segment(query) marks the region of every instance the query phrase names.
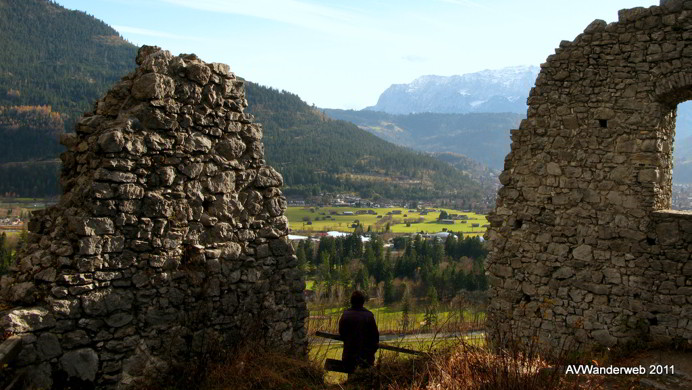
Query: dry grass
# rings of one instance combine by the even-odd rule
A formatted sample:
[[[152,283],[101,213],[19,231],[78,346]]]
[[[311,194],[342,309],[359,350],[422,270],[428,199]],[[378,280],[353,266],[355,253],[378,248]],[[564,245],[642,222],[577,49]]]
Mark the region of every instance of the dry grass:
[[[158,378],[154,378],[138,387],[142,390],[185,390],[189,389],[208,390],[228,390],[299,389],[304,390],[323,389],[325,371],[315,362],[272,350],[259,347],[254,343],[228,352],[218,351],[206,355],[201,359],[174,364],[170,369]]]
[[[213,390],[297,389],[306,390],[316,389],[341,390],[371,389],[392,390],[451,390],[458,389],[481,390],[506,390],[631,389],[638,388],[639,378],[616,378],[593,375],[564,375],[567,363],[590,363],[595,355],[566,358],[568,353],[559,351],[549,360],[545,359],[534,346],[515,347],[520,343],[507,343],[515,346],[502,350],[489,350],[486,343],[459,337],[455,340],[441,340],[429,348],[407,344],[402,346],[428,352],[421,357],[396,353],[379,353],[375,367],[357,372],[346,379],[344,374],[326,373],[321,367],[326,357],[339,359],[341,350],[333,343],[312,345],[309,359],[297,358],[252,344],[227,352],[218,352],[205,355],[202,359],[178,364],[163,376],[142,387],[147,390],[172,389],[190,389]],[[601,364],[609,359],[600,356]]]
[[[340,358],[331,354],[327,346],[319,346],[323,353],[311,353],[311,359],[302,359],[271,351],[258,349],[254,346],[241,348],[229,354],[175,365],[164,376],[152,380],[147,384],[140,386],[141,390],[172,390],[176,389],[229,390],[289,389],[312,390],[320,389],[337,390],[375,389],[380,390],[513,390],[626,389],[638,388],[637,383],[629,378],[606,378],[602,376],[564,375],[564,362],[547,361],[531,351],[506,350],[493,352],[482,346],[459,340],[452,345],[435,349],[423,356],[413,356],[394,353],[380,354],[375,367],[359,371],[347,378],[344,374],[329,375],[320,367],[325,357]]]
[[[426,356],[413,359],[402,359],[398,357],[389,357],[378,362],[376,367],[353,376],[344,385],[344,389],[428,390],[439,389],[466,389],[477,390],[511,389],[515,390],[568,389],[580,388],[576,384],[566,382],[558,370],[550,370],[551,365],[538,356],[527,353],[504,351],[493,353],[482,347],[461,341],[456,345]]]

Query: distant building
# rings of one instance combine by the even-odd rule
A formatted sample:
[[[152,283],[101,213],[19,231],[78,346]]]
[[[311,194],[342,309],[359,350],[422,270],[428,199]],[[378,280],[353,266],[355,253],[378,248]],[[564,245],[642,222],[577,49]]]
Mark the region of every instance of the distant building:
[[[346,237],[352,235],[351,233],[342,232],[336,231],[330,231],[326,233],[326,236],[333,237]],[[369,237],[363,236],[359,236],[362,242],[368,242],[372,239]]]
[[[453,235],[452,233],[448,232],[437,232],[439,233],[430,234],[429,237],[435,238],[446,239],[449,235]]]
[[[447,224],[453,224],[455,223],[454,220],[448,219],[443,219],[438,221],[440,222],[438,223]]]

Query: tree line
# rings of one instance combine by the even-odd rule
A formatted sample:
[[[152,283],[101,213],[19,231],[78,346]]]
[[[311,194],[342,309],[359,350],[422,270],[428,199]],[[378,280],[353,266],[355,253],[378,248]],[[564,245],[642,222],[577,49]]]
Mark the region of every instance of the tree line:
[[[71,130],[74,120],[85,111],[111,85],[133,69],[137,48],[121,38],[117,32],[105,23],[83,12],[68,10],[55,3],[42,0],[0,0],[0,45],[3,49],[3,56],[0,62],[0,106],[26,106],[51,105],[55,111],[65,114],[70,119],[65,121],[66,130]]]
[[[394,238],[393,247],[385,248],[383,240],[378,236],[374,236],[370,241],[363,243],[358,235],[353,234],[346,237],[321,237],[319,241],[303,240],[296,245],[296,253],[301,269],[306,273],[306,277],[315,281],[322,289],[328,298],[339,288],[346,289],[361,289],[376,294],[381,294],[385,304],[400,301],[406,297],[428,298],[432,295],[444,301],[452,298],[461,290],[474,291],[487,289],[488,285],[484,270],[484,262],[488,252],[484,244],[476,237],[457,238],[453,233],[445,239],[425,239],[419,235],[413,238],[405,237]]]

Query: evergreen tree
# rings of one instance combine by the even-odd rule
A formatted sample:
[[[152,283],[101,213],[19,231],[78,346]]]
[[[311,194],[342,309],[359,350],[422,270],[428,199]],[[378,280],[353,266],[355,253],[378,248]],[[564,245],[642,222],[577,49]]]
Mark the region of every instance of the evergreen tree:
[[[363,291],[367,291],[369,287],[369,277],[368,272],[366,267],[361,266],[356,273],[353,281],[354,287]]]
[[[6,244],[6,237],[7,239],[6,233],[3,232],[0,236],[0,274],[4,274],[9,266],[10,258],[10,254]]]
[[[403,333],[407,332],[409,328],[411,320],[410,321],[409,314],[411,309],[410,296],[407,289],[405,290],[404,295],[402,299],[402,309],[401,326]]]
[[[434,286],[430,286],[428,289],[427,298],[427,304],[425,310],[424,316],[425,326],[429,328],[433,326],[437,323],[438,319],[438,305],[439,305],[437,292]]]
[[[395,293],[393,283],[393,279],[392,274],[388,273],[385,275],[384,284],[383,298],[385,304],[390,304],[395,302]]]
[[[307,269],[309,262],[308,262],[304,247],[303,246],[299,244],[297,249],[296,251],[296,255],[298,262],[298,267],[307,271]]]
[[[443,261],[444,257],[444,246],[437,240],[435,240],[433,248],[431,257],[433,265],[438,266]]]

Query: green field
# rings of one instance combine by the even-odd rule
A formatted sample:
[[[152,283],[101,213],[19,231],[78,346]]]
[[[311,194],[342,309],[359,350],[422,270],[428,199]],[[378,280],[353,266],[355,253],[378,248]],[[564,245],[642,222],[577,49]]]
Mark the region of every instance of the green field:
[[[298,207],[290,206],[285,213],[289,220],[292,231],[298,233],[308,233],[332,231],[351,232],[355,231],[353,225],[356,220],[363,226],[365,232],[370,228],[373,232],[384,232],[389,223],[391,233],[438,233],[445,229],[456,232],[461,232],[466,236],[474,236],[483,235],[487,229],[483,226],[488,224],[485,215],[449,209],[439,209],[422,216],[418,210],[411,212],[404,208],[365,208],[343,207]],[[453,224],[444,224],[437,221],[441,210],[453,214],[464,215],[469,219],[465,221],[455,220]],[[368,214],[355,215],[358,210],[373,210],[378,215]],[[400,214],[387,214],[393,211],[400,211]],[[343,212],[353,212],[353,215],[344,215]],[[473,223],[479,226],[473,227]]]
[[[471,328],[476,328],[475,325],[485,323],[485,313],[451,306],[443,303],[438,309],[438,326],[459,329],[459,324],[465,324]],[[309,314],[308,326],[311,334],[316,330],[331,332],[336,331],[339,318],[344,309],[343,307],[318,307],[315,303],[308,304]],[[389,333],[401,331],[403,313],[400,303],[389,306],[376,303],[365,305],[374,315],[381,333]],[[410,321],[409,332],[422,331],[424,320],[424,311],[422,307],[423,303],[413,303],[408,316]],[[316,287],[314,280],[306,280],[306,290],[312,290]]]
[[[432,328],[438,331],[456,331],[462,328],[471,329],[476,328],[485,321],[485,313],[470,310],[453,308],[443,305],[437,312],[437,323]],[[318,330],[333,333],[338,331],[338,321],[344,308],[333,308],[319,309],[311,308],[308,323],[308,332],[311,334]],[[368,309],[374,313],[380,334],[393,333],[399,333],[403,331],[403,312],[398,306],[393,307],[385,306]],[[422,332],[434,330],[425,328],[423,308],[412,308],[408,316],[407,332]]]

